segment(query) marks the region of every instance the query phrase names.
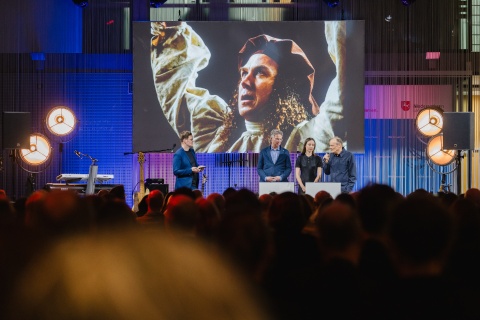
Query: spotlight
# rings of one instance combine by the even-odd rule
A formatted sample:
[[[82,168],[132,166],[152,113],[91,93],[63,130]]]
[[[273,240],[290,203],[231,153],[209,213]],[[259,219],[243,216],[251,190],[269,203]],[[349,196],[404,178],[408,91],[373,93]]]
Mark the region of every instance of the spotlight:
[[[64,136],[70,133],[74,130],[76,123],[76,118],[72,111],[68,108],[63,106],[58,106],[51,110],[48,114],[46,120],[46,124],[49,131],[55,135],[60,136]]]
[[[402,0],[402,4],[406,6],[408,6],[414,3],[416,1],[414,0]]]
[[[323,0],[328,6],[332,8],[336,7],[339,3],[339,0]]]
[[[392,17],[389,13],[389,15],[385,17],[385,21],[387,22],[391,22],[392,18]]]
[[[445,150],[443,147],[443,134],[438,135],[433,137],[429,140],[426,151],[428,159],[437,165],[441,166],[445,166],[451,163],[455,160],[456,156],[456,150]]]
[[[31,165],[36,166],[40,165],[44,163],[50,158],[51,152],[51,148],[50,143],[46,137],[39,133],[35,133],[30,136],[30,145],[29,149],[20,149],[20,159],[27,164]]]
[[[441,109],[433,108],[423,108],[417,115],[415,123],[418,131],[423,135],[427,137],[431,137],[437,135],[442,131],[443,127],[443,112]]]
[[[82,8],[86,7],[87,5],[88,7],[88,0],[72,0],[74,4]]]
[[[166,0],[150,0],[150,6],[154,8],[158,8],[162,6],[168,1]]]

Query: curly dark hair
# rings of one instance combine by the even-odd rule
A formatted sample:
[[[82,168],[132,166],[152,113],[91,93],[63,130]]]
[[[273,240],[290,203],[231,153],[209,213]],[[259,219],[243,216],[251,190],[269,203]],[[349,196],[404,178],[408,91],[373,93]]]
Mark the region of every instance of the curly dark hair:
[[[311,110],[311,103],[309,100],[309,84],[303,81],[284,75],[280,73],[275,80],[272,92],[269,99],[267,108],[270,110],[264,120],[264,142],[268,144],[270,130],[277,129],[283,131],[287,137],[294,127],[303,121],[311,119],[313,116],[309,110]],[[224,142],[230,144],[235,141],[230,141],[233,132],[241,126],[244,119],[240,116],[238,109],[238,93],[239,81],[230,101],[229,106],[231,110],[224,118],[224,129],[221,137]]]

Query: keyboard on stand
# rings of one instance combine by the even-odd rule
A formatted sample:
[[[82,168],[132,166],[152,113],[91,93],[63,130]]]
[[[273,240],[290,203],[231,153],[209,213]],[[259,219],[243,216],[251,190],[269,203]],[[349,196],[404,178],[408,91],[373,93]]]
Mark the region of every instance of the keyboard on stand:
[[[61,174],[56,177],[57,182],[58,181],[63,181],[66,183],[70,183],[82,181],[87,181],[88,179],[88,174]],[[97,174],[96,178],[96,182],[102,183],[108,181],[112,179],[114,179],[114,175],[110,174]]]

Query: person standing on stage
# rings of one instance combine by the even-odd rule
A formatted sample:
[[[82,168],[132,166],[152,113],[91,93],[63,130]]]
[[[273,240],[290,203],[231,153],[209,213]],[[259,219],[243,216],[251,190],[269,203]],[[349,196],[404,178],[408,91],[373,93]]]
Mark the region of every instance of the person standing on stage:
[[[316,182],[320,181],[322,173],[322,159],[318,156],[314,154],[315,147],[316,147],[314,138],[309,137],[305,141],[302,153],[296,160],[295,167],[295,176],[298,183],[298,194],[304,195],[306,191],[306,182]]]
[[[277,129],[273,129],[270,134],[270,146],[267,147],[261,150],[257,167],[257,171],[260,177],[260,182],[288,182],[288,177],[291,172],[291,166],[290,155],[288,150],[280,146],[283,139],[283,132]]]
[[[338,137],[333,137],[329,143],[330,153],[325,154],[323,158],[324,164],[323,168],[326,175],[331,175],[331,182],[341,182],[341,193],[351,193],[356,181],[356,169],[355,160],[353,154],[344,148],[342,139]]]
[[[175,190],[182,187],[186,187],[192,189],[197,189],[199,181],[199,173],[206,167],[202,166],[199,166],[196,157],[196,155],[193,149],[193,136],[191,132],[187,131],[183,131],[180,135],[181,147],[175,153],[173,159],[173,172],[176,177]]]

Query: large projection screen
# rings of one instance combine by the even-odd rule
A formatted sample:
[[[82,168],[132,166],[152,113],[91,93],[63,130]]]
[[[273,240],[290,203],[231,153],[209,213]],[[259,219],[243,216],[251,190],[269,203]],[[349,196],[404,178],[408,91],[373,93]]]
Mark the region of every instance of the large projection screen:
[[[293,152],[302,150],[305,139],[312,136],[316,142],[316,152],[328,151],[328,140],[333,136],[338,136],[344,140],[349,152],[364,153],[364,21],[261,22],[175,22],[135,22],[133,26],[133,152],[145,152],[166,151],[180,146],[179,133],[185,130],[193,132],[195,151],[202,153],[240,152],[257,152],[268,144],[268,135],[274,127],[284,132],[283,146]]]

